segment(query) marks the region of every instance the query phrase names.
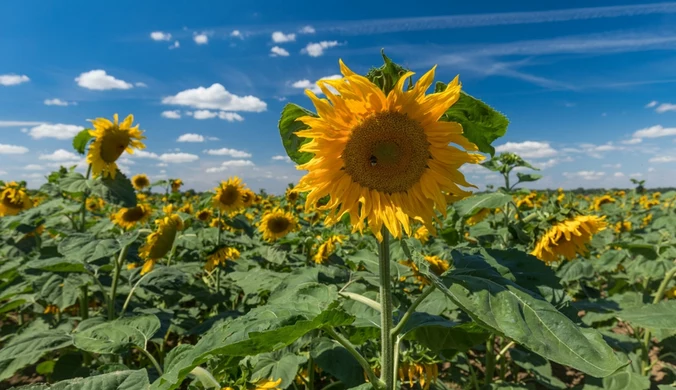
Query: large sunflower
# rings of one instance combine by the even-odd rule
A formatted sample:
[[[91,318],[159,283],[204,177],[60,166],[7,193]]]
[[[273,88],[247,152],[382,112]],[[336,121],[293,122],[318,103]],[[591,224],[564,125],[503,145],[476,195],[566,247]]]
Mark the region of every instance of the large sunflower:
[[[125,150],[129,153],[133,153],[133,148],[144,149],[145,145],[141,141],[144,137],[141,130],[136,126],[132,127],[134,116],[129,114],[123,122],[118,123],[118,114],[114,114],[112,122],[105,118],[98,118],[92,121],[95,130],[89,130],[89,134],[95,138],[89,149],[87,157],[87,163],[91,164],[92,173],[95,177],[103,174],[103,178],[109,176],[114,179],[116,175],[117,168],[116,161],[123,154]]]
[[[276,208],[271,211],[265,213],[262,218],[259,225],[259,231],[263,234],[263,238],[268,241],[273,241],[280,238],[297,229],[298,227],[298,222],[296,218],[292,213],[283,211],[279,208]]]
[[[133,187],[138,191],[140,191],[150,186],[150,181],[147,175],[143,174],[140,174],[133,176],[131,180]]]
[[[531,254],[548,264],[558,261],[561,255],[568,260],[572,260],[578,254],[585,255],[588,251],[586,246],[591,240],[594,234],[605,229],[607,224],[603,217],[593,216],[583,216],[581,215],[557,224],[553,226],[540,238]]]
[[[180,217],[176,213],[155,221],[158,228],[146,238],[146,244],[139,249],[139,256],[146,260],[142,269],[141,274],[149,273],[153,268],[156,262],[167,254],[172,248],[177,232],[183,229],[183,223]]]
[[[414,72],[408,72],[401,77],[392,91],[387,95],[368,79],[353,72],[340,61],[340,65],[344,78],[337,80],[322,80],[318,84],[328,99],[320,99],[308,89],[305,93],[312,99],[319,117],[307,116],[299,118],[309,129],[297,132],[297,136],[312,139],[300,147],[300,151],[314,154],[313,159],[297,168],[310,171],[301,179],[296,189],[300,191],[310,191],[305,204],[308,210],[322,198],[330,194],[330,200],[323,208],[331,211],[325,220],[328,225],[336,223],[345,213],[349,213],[354,231],[363,231],[366,222],[380,240],[383,225],[397,238],[404,232],[411,235],[411,218],[419,218],[432,233],[436,232],[431,222],[435,217],[434,207],[445,214],[447,202],[443,192],[467,197],[470,193],[458,186],[472,187],[458,169],[465,163],[476,163],[482,160],[482,156],[466,151],[476,151],[477,147],[463,136],[463,128],[459,123],[437,121],[459,98],[461,89],[457,76],[443,92],[425,95],[434,78],[434,68],[425,74],[411,90],[403,91],[404,83]],[[465,150],[452,147],[450,143],[461,145]],[[328,87],[335,89],[339,95],[333,94]]]
[[[212,202],[214,206],[225,212],[231,212],[240,210],[244,205],[243,198],[243,194],[245,190],[240,178],[236,177],[231,177],[226,181],[222,181],[219,186],[215,188],[216,194],[212,197]]]
[[[146,204],[141,204],[130,208],[122,208],[117,212],[111,215],[111,220],[116,224],[126,230],[132,229],[136,224],[143,223],[149,218],[152,212],[150,205]]]
[[[5,216],[11,216],[16,215],[23,210],[26,210],[32,208],[34,204],[30,197],[27,193],[25,189],[15,182],[10,182],[1,187],[0,188],[0,217]]]

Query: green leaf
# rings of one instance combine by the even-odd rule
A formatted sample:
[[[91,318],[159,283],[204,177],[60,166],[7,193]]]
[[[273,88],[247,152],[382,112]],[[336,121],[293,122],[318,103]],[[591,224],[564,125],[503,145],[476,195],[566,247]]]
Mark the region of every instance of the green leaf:
[[[75,346],[82,350],[94,353],[111,354],[126,352],[130,347],[135,346],[146,349],[147,343],[160,328],[160,321],[155,315],[144,315],[135,317],[127,317],[89,327],[82,331],[74,333],[73,340]]]
[[[108,177],[95,180],[92,189],[92,193],[100,197],[109,203],[128,208],[137,206],[137,200],[136,193],[130,180],[121,172],[117,169],[115,179]]]
[[[347,387],[354,387],[363,384],[365,381],[362,368],[356,359],[342,346],[336,342],[330,339],[322,337],[314,341],[311,351],[311,354],[315,363],[323,371],[333,376],[342,382]]]
[[[298,137],[295,132],[310,128],[302,122],[296,120],[304,116],[312,116],[316,117],[317,115],[293,103],[288,103],[282,111],[278,125],[283,145],[289,157],[298,165],[306,163],[312,159],[313,154],[299,151],[300,146],[310,141],[312,139]]]
[[[539,295],[524,289],[513,282],[503,277],[488,264],[478,257],[454,259],[454,268],[441,279],[435,275],[421,270],[434,284],[483,327],[514,341],[534,352],[548,359],[575,368],[595,377],[604,377],[612,374],[623,366],[599,333],[592,329],[579,328],[572,321]]]
[[[506,117],[483,102],[461,91],[460,99],[448,109],[440,120],[456,122],[462,125],[464,132],[464,136],[478,147],[481,152],[488,153],[493,156],[495,152],[494,147],[490,145],[497,139],[505,135],[509,122]],[[446,84],[438,81],[434,90],[438,92],[446,89]]]
[[[510,357],[515,364],[534,374],[537,382],[551,389],[561,389],[566,388],[567,385],[553,375],[551,365],[549,361],[534,353],[520,348],[512,348],[510,351]]]
[[[519,172],[516,173],[519,182],[533,182],[538,180],[542,178],[543,176],[539,174],[526,174]]]
[[[15,390],[147,390],[149,385],[149,380],[146,370],[130,371],[118,371],[90,377],[73,379],[49,385],[45,384],[36,384],[20,387]]]
[[[29,332],[13,337],[0,351],[0,381],[13,376],[15,372],[26,366],[36,363],[45,353],[72,345],[72,339],[70,335],[57,330],[51,330],[43,332]]]
[[[424,313],[417,312],[413,314],[403,330],[406,339],[415,340],[435,353],[447,350],[451,350],[466,351],[475,346],[488,340],[489,333],[482,328],[473,323],[467,323],[461,324],[451,321],[439,316],[435,316]]]
[[[384,50],[380,50],[385,64],[379,68],[371,68],[365,77],[376,85],[387,95],[395,86],[400,79],[408,70],[401,66],[393,62],[390,58],[385,55]],[[409,78],[409,86],[411,81]]]
[[[649,378],[633,372],[627,371],[622,371],[603,379],[603,384],[604,390],[646,390],[650,388],[651,384]]]
[[[85,233],[72,233],[66,237],[59,243],[58,248],[59,253],[73,261],[90,262],[100,259],[112,256],[120,250],[120,246],[117,240],[113,239],[96,239],[93,235]]]
[[[272,379],[274,380],[283,379],[279,387],[286,388],[291,385],[299,369],[300,365],[305,363],[307,358],[299,356],[293,353],[283,350],[273,352],[259,355],[256,358],[256,363],[253,369],[251,382],[256,382],[261,379]]]
[[[89,133],[90,129],[83,129],[74,137],[72,142],[73,148],[80,154],[84,156],[87,143],[94,137]]]
[[[490,193],[474,195],[454,203],[453,206],[461,217],[472,215],[483,208],[493,209],[495,208],[502,207],[513,198],[509,195],[497,192],[495,193]]]
[[[66,258],[56,257],[58,258],[42,259],[32,261],[27,264],[29,268],[43,271],[56,272],[69,272],[80,273],[86,271],[83,262],[70,258]]]
[[[76,172],[70,172],[59,181],[59,186],[62,191],[69,193],[81,193],[88,189],[89,187],[87,179],[81,174]]]
[[[676,301],[670,300],[654,304],[639,306],[623,310],[616,316],[628,322],[635,327],[640,327],[652,329],[663,329],[676,330]]]

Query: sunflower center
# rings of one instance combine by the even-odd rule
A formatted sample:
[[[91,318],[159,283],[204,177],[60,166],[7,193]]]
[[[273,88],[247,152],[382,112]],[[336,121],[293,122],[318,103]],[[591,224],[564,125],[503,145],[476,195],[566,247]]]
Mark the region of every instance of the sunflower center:
[[[123,215],[123,219],[127,222],[135,222],[141,220],[145,214],[143,208],[138,206],[128,209]]]
[[[285,232],[290,226],[290,221],[286,218],[281,216],[279,217],[274,217],[269,220],[267,226],[269,230],[273,233],[277,234]]]
[[[104,134],[101,144],[101,159],[107,163],[114,163],[122,154],[129,145],[131,139],[128,133],[116,128]]]
[[[145,187],[149,185],[149,183],[147,179],[143,178],[137,178],[136,181],[136,186],[139,187]]]
[[[373,190],[386,193],[392,193],[405,192],[418,182],[427,168],[428,161],[431,157],[428,140],[423,127],[405,114],[390,111],[376,114],[370,117],[354,128],[342,154],[345,170],[356,183]]]
[[[236,203],[240,194],[238,188],[234,186],[228,186],[222,190],[218,200],[225,205],[231,205]]]

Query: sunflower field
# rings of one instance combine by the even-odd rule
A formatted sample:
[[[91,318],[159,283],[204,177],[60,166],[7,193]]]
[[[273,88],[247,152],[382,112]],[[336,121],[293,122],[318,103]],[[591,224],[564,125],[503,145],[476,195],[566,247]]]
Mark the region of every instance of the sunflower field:
[[[290,103],[282,111],[278,130],[287,153],[305,176],[279,197],[251,190],[239,177],[228,177],[209,192],[187,191],[179,178],[155,181],[143,174],[128,178],[116,166],[117,159],[150,143],[132,117],[98,118],[73,139],[73,149],[87,158],[86,174],[64,166],[38,189],[28,189],[22,182],[0,182],[0,389],[46,390],[314,389],[574,389],[607,390],[676,389],[676,191],[648,191],[640,181],[631,189],[600,192],[530,191],[521,185],[541,179],[537,168],[512,152],[496,155],[491,144],[506,133],[509,121],[497,111],[462,90],[458,79],[434,84],[434,69],[417,78],[383,54],[385,64],[362,77],[340,62],[343,78],[319,82],[326,99],[307,91],[315,111]],[[504,185],[483,193],[466,181],[460,168],[475,163],[504,177]]]

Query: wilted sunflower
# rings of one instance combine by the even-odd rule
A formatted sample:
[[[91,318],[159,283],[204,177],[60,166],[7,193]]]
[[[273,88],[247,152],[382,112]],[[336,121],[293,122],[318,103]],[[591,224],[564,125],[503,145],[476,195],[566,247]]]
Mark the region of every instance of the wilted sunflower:
[[[253,205],[256,197],[255,193],[252,190],[248,189],[244,189],[241,196],[242,196],[242,201],[244,209],[245,208],[247,208]]]
[[[175,179],[171,181],[171,188],[172,192],[178,192],[183,183],[181,179]]]
[[[240,256],[240,252],[236,248],[228,247],[224,247],[219,249],[208,257],[207,262],[205,265],[205,270],[209,272],[213,271],[218,264],[224,264],[228,260],[237,260]]]
[[[448,270],[450,266],[448,262],[444,260],[437,256],[424,256],[424,260],[430,265],[430,269],[434,274],[438,275],[442,274]]]
[[[132,127],[134,117],[131,115],[127,116],[123,122],[118,123],[118,115],[114,114],[112,122],[105,118],[97,118],[92,121],[94,129],[89,131],[89,134],[95,138],[89,149],[87,157],[87,163],[91,164],[92,174],[96,177],[102,174],[104,178],[108,176],[114,179],[116,175],[117,168],[116,161],[123,154],[125,150],[132,155],[133,148],[144,149],[145,145],[141,141],[144,137],[141,130],[139,130],[138,125]]]
[[[336,249],[336,243],[343,243],[345,236],[335,235],[329,237],[326,241],[321,244],[320,245],[316,253],[313,257],[314,262],[317,264],[323,264],[327,262],[328,258]]]
[[[141,276],[152,270],[156,262],[167,254],[172,248],[177,232],[183,229],[183,223],[180,217],[175,214],[159,219],[155,221],[157,226],[156,231],[150,234],[146,239],[146,244],[139,249],[139,256],[146,260],[141,271]]]
[[[225,212],[231,212],[240,210],[244,206],[242,196],[244,192],[244,187],[239,177],[231,177],[226,181],[222,181],[219,186],[215,188],[216,193],[212,199],[213,206],[216,207]]]
[[[152,212],[150,205],[146,204],[141,204],[130,208],[122,208],[117,212],[111,215],[111,220],[117,225],[127,230],[131,229],[138,224],[143,223],[149,218]]]
[[[606,204],[615,203],[616,201],[614,198],[608,195],[604,195],[600,197],[599,197],[594,200],[594,204],[593,206],[594,210],[599,211],[600,211],[602,206]]]
[[[273,241],[280,238],[297,229],[298,227],[298,222],[295,216],[289,212],[285,212],[279,208],[276,208],[271,211],[265,213],[262,218],[259,225],[259,231],[263,234],[263,238],[268,241]]]
[[[420,226],[414,233],[414,238],[418,239],[422,244],[425,244],[429,239],[430,235],[429,230],[424,226]]]
[[[548,264],[558,261],[561,255],[568,260],[572,260],[578,254],[585,255],[588,251],[585,245],[590,242],[594,234],[605,229],[607,224],[603,217],[593,216],[583,216],[581,215],[557,224],[553,226],[540,238],[531,254],[541,260]]]
[[[280,390],[279,386],[281,385],[282,379],[275,380],[271,378],[269,379],[262,379],[255,383],[255,390]]]
[[[140,191],[144,189],[149,186],[150,186],[150,181],[147,175],[143,174],[140,174],[133,176],[131,180],[133,187],[138,191]]]
[[[412,389],[417,381],[420,385],[423,390],[428,390],[432,384],[436,382],[439,376],[438,365],[434,363],[425,364],[420,362],[412,362],[410,363],[404,363],[399,367],[398,374],[401,382],[404,383],[406,378],[408,379],[408,384]]]
[[[482,208],[476,213],[467,219],[466,224],[470,226],[476,225],[478,223],[482,221],[489,215],[490,215],[490,209],[486,208]]]
[[[625,232],[630,232],[632,228],[632,223],[629,221],[618,221],[614,227],[614,231],[618,234]]]
[[[197,219],[203,222],[206,222],[210,220],[212,216],[212,214],[211,210],[208,209],[204,209],[196,213],[195,216]]]
[[[0,188],[0,216],[12,216],[16,215],[23,210],[29,209],[33,207],[34,203],[24,188],[20,187],[18,183],[14,182],[10,182],[1,187]]]
[[[91,197],[87,199],[86,204],[86,208],[91,212],[96,212],[102,210],[105,206],[105,202],[103,199],[99,198],[91,198]]]
[[[417,217],[434,233],[435,207],[445,215],[447,202],[443,192],[451,193],[462,197],[471,194],[457,186],[472,187],[458,169],[465,163],[478,163],[484,157],[466,151],[476,151],[477,147],[463,136],[463,128],[459,123],[437,121],[459,98],[461,89],[457,76],[443,92],[425,95],[434,78],[434,68],[421,77],[411,90],[403,91],[404,83],[414,72],[408,72],[401,77],[391,92],[387,95],[368,79],[353,72],[340,60],[342,79],[319,81],[319,86],[328,99],[320,99],[308,89],[305,93],[312,99],[319,117],[306,116],[297,119],[310,128],[297,132],[297,136],[312,139],[300,147],[300,151],[314,154],[313,159],[297,168],[309,171],[300,181],[296,189],[303,192],[308,191],[305,208],[310,209],[322,198],[330,194],[330,199],[324,208],[331,211],[325,220],[328,225],[338,222],[345,213],[349,213],[353,230],[363,232],[366,221],[377,238],[382,239],[381,229],[384,225],[394,237],[400,238],[403,231],[411,235],[410,218]],[[450,142],[462,146],[465,150],[452,147]],[[337,91],[338,95],[331,92],[329,86]]]
[[[43,314],[53,314],[55,315],[59,313],[60,311],[58,307],[56,305],[48,304],[45,308],[43,312]]]

